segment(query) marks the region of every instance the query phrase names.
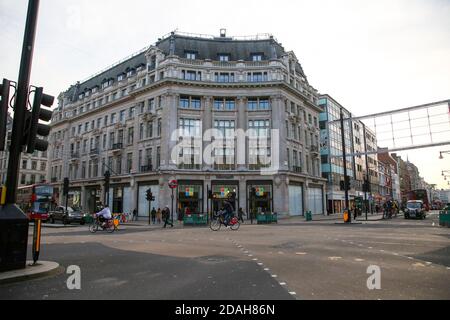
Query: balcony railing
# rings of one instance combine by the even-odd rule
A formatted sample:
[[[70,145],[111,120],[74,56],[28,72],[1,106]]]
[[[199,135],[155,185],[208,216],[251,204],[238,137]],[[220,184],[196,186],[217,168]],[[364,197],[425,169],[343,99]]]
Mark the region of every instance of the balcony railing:
[[[318,153],[319,151],[319,147],[315,145],[314,145],[310,146],[310,148],[311,152]]]
[[[144,172],[143,173],[147,172],[151,172],[153,171],[153,167],[152,165],[148,165],[146,166],[141,166],[141,168],[140,172]]]
[[[99,148],[95,148],[90,150],[90,155],[93,156],[99,155]]]
[[[116,143],[112,145],[110,149],[111,150],[119,150],[123,148],[123,143]]]
[[[71,152],[71,158],[74,159],[78,159],[80,156],[79,152]]]
[[[302,169],[303,168],[296,166],[293,167],[293,172],[298,173],[302,173]]]

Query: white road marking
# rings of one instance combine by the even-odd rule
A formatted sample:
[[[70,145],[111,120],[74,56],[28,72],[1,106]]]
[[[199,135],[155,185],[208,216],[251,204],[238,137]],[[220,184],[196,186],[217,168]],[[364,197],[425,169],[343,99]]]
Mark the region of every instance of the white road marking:
[[[261,266],[264,264],[260,262],[259,261],[258,265]]]
[[[286,283],[284,282],[280,282],[281,287],[282,286],[286,286]]]
[[[296,295],[296,292],[289,292],[289,294],[294,295]]]
[[[255,258],[251,260],[255,261],[259,261],[258,260],[257,258]]]
[[[305,252],[297,252],[296,255],[307,255],[307,253]]]
[[[328,259],[332,261],[336,261],[342,259],[342,257],[329,257]]]
[[[356,262],[362,262],[366,260],[363,259],[358,258],[354,259]]]
[[[270,271],[270,269],[268,268],[264,268],[264,271]]]
[[[272,278],[277,278],[279,276],[276,275],[272,275]]]

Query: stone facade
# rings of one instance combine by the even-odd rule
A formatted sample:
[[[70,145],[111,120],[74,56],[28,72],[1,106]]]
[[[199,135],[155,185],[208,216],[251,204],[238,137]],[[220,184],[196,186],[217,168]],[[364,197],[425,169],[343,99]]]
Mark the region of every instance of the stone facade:
[[[69,177],[71,184],[69,200],[72,205],[80,205],[87,211],[93,212],[100,202],[108,202],[116,212],[130,212],[136,208],[140,216],[148,216],[148,204],[145,200],[145,191],[150,187],[156,199],[152,207],[171,206],[172,194],[168,186],[168,180],[177,179],[180,185],[174,196],[174,208],[202,212],[220,207],[225,196],[232,191],[237,195],[236,207],[241,207],[247,212],[255,205],[259,211],[276,212],[281,215],[298,215],[308,211],[324,215],[325,180],[320,176],[319,139],[317,92],[308,82],[301,66],[293,52],[286,52],[273,37],[239,40],[231,38],[199,37],[173,33],[147,49],[88,80],[73,86],[59,96],[59,104],[53,119],[50,140],[48,177],[55,187],[57,200],[62,201],[61,189],[64,177]],[[247,137],[243,154],[239,153],[238,145],[227,149],[215,146],[213,156],[214,162],[178,163],[173,155],[196,158],[205,152],[211,142],[206,141],[189,149],[175,149],[181,140],[203,135],[213,128],[225,131],[231,129],[247,131],[253,128],[262,135],[274,129],[275,135],[269,135],[270,144],[265,152],[279,159],[277,171],[268,174],[261,171],[265,165],[249,161],[252,154]],[[108,196],[104,186],[104,171],[111,171],[111,188]],[[254,186],[257,191],[255,202],[250,201],[250,191]],[[208,202],[208,190],[212,190],[215,199]],[[183,133],[174,136],[177,129]],[[219,159],[229,160],[225,165]],[[238,164],[238,158],[245,160]]]

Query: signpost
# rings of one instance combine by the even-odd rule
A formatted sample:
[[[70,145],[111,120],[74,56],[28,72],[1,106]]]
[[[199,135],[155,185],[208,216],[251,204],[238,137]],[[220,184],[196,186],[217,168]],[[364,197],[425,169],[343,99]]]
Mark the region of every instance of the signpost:
[[[173,224],[174,218],[173,220],[174,204],[174,191],[177,187],[178,189],[178,181],[176,180],[170,180],[169,183],[169,187],[172,191],[171,198],[172,202],[171,207],[171,221]]]

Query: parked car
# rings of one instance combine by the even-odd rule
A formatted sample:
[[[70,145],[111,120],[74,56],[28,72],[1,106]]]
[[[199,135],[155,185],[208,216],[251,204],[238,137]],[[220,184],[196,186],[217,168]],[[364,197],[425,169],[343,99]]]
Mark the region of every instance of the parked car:
[[[66,212],[66,208],[62,206],[58,206],[53,210],[49,212],[49,217],[47,221],[48,221],[53,224],[56,221],[60,221],[64,224],[78,223],[82,225],[86,224],[86,214],[82,213],[79,209],[71,207],[68,207]]]
[[[419,200],[411,200],[407,202],[406,208],[404,214],[405,219],[411,219],[409,218],[420,219],[425,219],[426,217],[426,209],[424,204],[423,201]]]

